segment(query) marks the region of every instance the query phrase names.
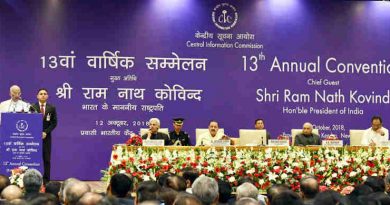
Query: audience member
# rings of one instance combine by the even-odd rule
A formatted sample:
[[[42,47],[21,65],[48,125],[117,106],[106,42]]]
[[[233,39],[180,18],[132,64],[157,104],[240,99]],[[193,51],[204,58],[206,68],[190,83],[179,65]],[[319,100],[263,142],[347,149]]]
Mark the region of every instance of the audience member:
[[[217,182],[212,178],[203,175],[203,176],[198,177],[194,182],[192,186],[192,190],[194,195],[200,199],[204,205],[213,205],[218,204],[218,199],[219,195],[218,186]]]
[[[379,201],[380,201],[381,205],[390,205],[390,196],[386,194],[388,193],[382,192],[375,192],[368,195],[368,197],[370,197]]]
[[[258,189],[252,184],[247,182],[237,187],[237,194],[236,199],[237,201],[241,198],[245,197],[252,198],[256,200],[258,200],[258,193],[259,195]]]
[[[116,197],[106,196],[104,197],[99,201],[97,205],[119,205],[118,199]]]
[[[385,180],[384,182],[383,178],[376,176],[368,176],[365,182],[364,183],[365,185],[370,186],[373,190],[373,192],[385,192]]]
[[[110,183],[107,189],[107,194],[110,196],[114,196],[118,198],[118,200],[119,204],[123,205],[128,204],[133,204],[134,202],[128,195],[129,191],[133,189],[133,186],[132,181],[127,175],[123,174],[116,174],[111,177]]]
[[[272,200],[271,205],[304,205],[303,202],[298,194],[290,190],[288,190],[280,193],[273,197]]]
[[[136,191],[136,196],[135,203],[136,205],[146,201],[159,201],[159,193],[161,189],[160,185],[153,181],[145,181],[140,183]]]
[[[60,201],[59,197],[59,193],[61,188],[61,183],[56,181],[51,181],[47,183],[45,187],[45,193],[49,193],[52,194],[57,197],[57,200]]]
[[[59,194],[60,203],[64,204],[65,200],[65,191],[66,187],[70,184],[74,182],[79,182],[79,180],[75,178],[69,178],[64,181],[63,182],[61,185],[60,190],[58,196]]]
[[[178,194],[173,204],[174,205],[202,205],[202,202],[195,196],[191,194],[182,192]]]
[[[30,200],[37,195],[38,195],[39,192],[43,182],[43,179],[41,174],[38,170],[34,169],[28,169],[25,173],[23,179],[24,189],[25,193],[24,195],[24,199],[28,201]]]
[[[84,194],[91,191],[91,189],[89,185],[87,183],[79,181],[75,181],[70,183],[65,187],[65,205],[75,205],[83,195]]]
[[[229,200],[231,203],[235,201],[234,200],[232,197],[232,188],[229,182],[224,181],[222,180],[218,180],[218,184],[219,198],[219,205],[224,205],[229,204]]]
[[[1,193],[1,198],[7,200],[7,201],[11,201],[15,199],[19,199],[23,197],[23,191],[18,186],[14,185],[10,185],[6,187],[5,187]]]
[[[192,194],[192,185],[195,180],[199,177],[199,175],[198,171],[194,168],[190,167],[187,167],[182,170],[182,177],[185,179],[187,188],[186,191],[187,192],[191,194]]]
[[[175,175],[167,177],[166,186],[175,190],[179,192],[184,191],[186,191],[187,185],[186,187],[186,182],[184,178],[180,176]]]
[[[169,172],[167,172],[163,174],[158,177],[157,181],[161,188],[162,187],[163,187],[167,185],[166,183],[168,178],[168,177],[173,176],[173,174]]]
[[[288,186],[284,184],[275,184],[273,185],[269,188],[267,190],[267,198],[268,204],[271,204],[273,199],[274,198],[278,195],[283,192],[288,191],[290,190]]]
[[[91,192],[87,192],[81,197],[77,203],[77,205],[96,205],[103,199],[103,195],[97,193]],[[128,204],[131,205],[133,204]]]
[[[28,205],[58,205],[58,201],[56,196],[52,194],[48,193],[40,193],[36,195],[29,201],[28,200]]]
[[[242,197],[244,198],[240,198],[240,200],[236,201],[235,205],[260,205],[262,204],[258,201],[252,198],[246,197]]]
[[[161,200],[164,204],[165,205],[172,205],[175,200],[176,197],[178,193],[179,192],[171,188],[167,187],[162,187],[159,195]]]
[[[305,205],[312,205],[314,201],[315,196],[319,193],[319,185],[317,180],[314,176],[308,175],[303,177],[302,177],[300,181],[300,189],[302,198]]]
[[[348,198],[347,198],[343,196],[339,193],[335,191],[331,190],[327,190],[317,194],[314,200],[314,204],[317,205],[345,205],[349,204],[348,202]]]

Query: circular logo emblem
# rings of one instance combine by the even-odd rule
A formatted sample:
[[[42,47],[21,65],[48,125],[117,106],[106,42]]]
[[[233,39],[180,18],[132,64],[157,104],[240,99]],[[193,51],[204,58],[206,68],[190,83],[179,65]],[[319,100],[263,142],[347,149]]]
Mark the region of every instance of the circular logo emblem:
[[[236,8],[228,3],[222,3],[215,6],[212,13],[212,18],[214,25],[218,28],[222,30],[228,30],[234,27],[236,24],[238,20],[238,14]]]
[[[16,129],[20,132],[24,132],[28,129],[28,125],[27,121],[23,120],[18,120],[20,121],[17,121],[16,125]]]

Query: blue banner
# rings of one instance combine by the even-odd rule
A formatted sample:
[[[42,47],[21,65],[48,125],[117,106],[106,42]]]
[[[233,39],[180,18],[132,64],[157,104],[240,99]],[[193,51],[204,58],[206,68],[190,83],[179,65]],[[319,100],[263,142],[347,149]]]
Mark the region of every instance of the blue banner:
[[[42,114],[4,113],[1,114],[0,139],[1,144],[0,147],[0,174],[10,175],[11,170],[18,167],[23,166],[36,169],[42,173],[43,173],[42,151]]]

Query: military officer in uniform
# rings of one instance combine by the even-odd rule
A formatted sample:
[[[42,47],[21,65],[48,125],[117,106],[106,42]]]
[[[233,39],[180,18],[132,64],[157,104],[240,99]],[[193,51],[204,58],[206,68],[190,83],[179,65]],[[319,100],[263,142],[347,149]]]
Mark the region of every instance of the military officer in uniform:
[[[182,118],[174,118],[173,121],[173,126],[174,130],[170,131],[169,133],[172,144],[178,146],[190,146],[190,141],[188,133],[182,131],[183,123],[184,119]]]

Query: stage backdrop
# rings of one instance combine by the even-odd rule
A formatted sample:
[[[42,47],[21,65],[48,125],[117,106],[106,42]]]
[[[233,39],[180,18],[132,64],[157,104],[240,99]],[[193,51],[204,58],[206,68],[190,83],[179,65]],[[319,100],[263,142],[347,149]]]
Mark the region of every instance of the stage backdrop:
[[[349,129],[365,129],[369,127],[371,115],[380,114],[383,118],[385,127],[389,125],[390,103],[389,83],[390,77],[390,2],[358,2],[261,0],[229,1],[184,0],[100,1],[52,0],[34,1],[6,0],[0,2],[0,100],[9,100],[9,87],[15,83],[22,88],[23,99],[32,103],[36,100],[37,89],[44,87],[49,90],[50,102],[57,106],[58,125],[53,134],[52,175],[54,180],[62,180],[68,177],[77,177],[84,180],[99,180],[100,170],[107,167],[113,143],[124,143],[130,131],[138,132],[140,128],[147,127],[147,120],[152,117],[160,118],[162,127],[172,127],[172,117],[185,117],[184,128],[191,136],[193,145],[195,141],[195,128],[206,128],[210,119],[217,120],[227,135],[238,136],[238,129],[253,128],[255,118],[264,118],[266,127],[274,138],[282,134],[290,134],[291,128],[301,128],[304,121],[312,122],[320,131],[322,137],[333,133],[349,144]]]

